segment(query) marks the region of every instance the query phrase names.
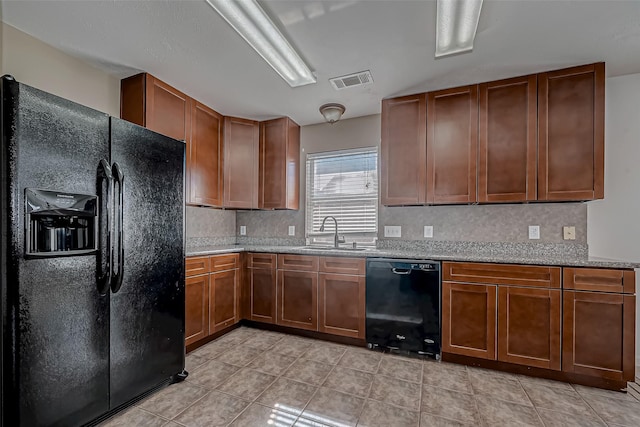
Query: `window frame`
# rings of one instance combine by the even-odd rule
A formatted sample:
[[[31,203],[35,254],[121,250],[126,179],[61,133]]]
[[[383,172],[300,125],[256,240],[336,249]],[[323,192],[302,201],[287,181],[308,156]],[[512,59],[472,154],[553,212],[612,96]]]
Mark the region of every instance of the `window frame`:
[[[313,231],[313,214],[312,209],[315,199],[311,196],[313,183],[315,176],[313,162],[324,158],[348,156],[353,155],[374,154],[376,166],[373,175],[375,179],[375,195],[369,196],[364,194],[360,197],[336,197],[336,201],[365,200],[372,201],[373,214],[374,218],[372,231],[360,232],[341,232],[339,221],[338,232],[339,236],[347,241],[342,245],[350,246],[355,243],[361,247],[375,247],[378,234],[380,185],[379,174],[379,147],[375,146],[311,153],[307,153],[305,161],[305,240],[307,245],[314,246],[333,246],[335,230],[333,221],[327,221],[328,231],[323,232]],[[363,202],[363,212],[366,206]]]

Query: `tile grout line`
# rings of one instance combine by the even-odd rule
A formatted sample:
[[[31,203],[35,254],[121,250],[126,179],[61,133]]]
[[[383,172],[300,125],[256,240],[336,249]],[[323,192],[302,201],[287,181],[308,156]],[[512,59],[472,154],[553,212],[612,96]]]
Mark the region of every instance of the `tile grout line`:
[[[572,388],[578,395],[587,405],[594,413],[603,423],[605,425],[609,427],[610,423],[605,421],[604,419],[586,399],[575,389],[574,384],[571,384]]]
[[[531,403],[540,423],[543,427],[547,425],[546,424],[540,415],[540,414],[537,407],[531,398],[531,397],[521,382],[519,378],[516,377],[517,382],[524,392],[527,397]]]
[[[265,373],[249,367],[247,366],[260,357],[260,355],[250,360],[246,365],[242,367],[228,378],[225,382],[221,383],[218,387],[229,381],[232,377],[239,373],[243,368],[255,370],[257,372],[276,377],[265,387],[263,391],[256,396],[253,400],[249,401],[240,397],[224,391],[220,390],[215,390],[219,392],[226,394],[235,398],[250,402],[249,404],[232,419],[227,425],[231,424],[243,414],[255,403],[259,405],[259,403],[257,403],[257,399],[270,387],[280,377]],[[284,338],[281,338],[266,349],[262,350],[263,354],[274,348],[278,341],[280,341]]]
[[[480,410],[480,403],[478,402],[477,395],[474,389],[471,379],[470,373],[467,367],[465,365],[465,372],[468,383],[471,389],[471,390],[475,405],[478,416],[482,425],[489,425],[489,421],[485,419]]]
[[[424,377],[425,365],[425,361],[423,360],[421,364],[421,369],[420,386],[419,391],[418,412],[418,425],[419,427],[421,423],[422,403],[422,397],[424,386]]]
[[[346,353],[346,348],[345,350],[338,360],[337,360],[335,365],[331,365],[332,367],[321,384],[318,385],[317,388],[304,406],[300,412],[298,416],[294,421],[294,426],[300,418],[304,418],[302,416],[304,412],[323,385],[335,369],[335,368]],[[307,352],[305,351],[299,358],[298,360],[303,358],[303,357]],[[310,359],[304,359],[307,360],[312,360]],[[357,419],[356,422],[357,425]]]

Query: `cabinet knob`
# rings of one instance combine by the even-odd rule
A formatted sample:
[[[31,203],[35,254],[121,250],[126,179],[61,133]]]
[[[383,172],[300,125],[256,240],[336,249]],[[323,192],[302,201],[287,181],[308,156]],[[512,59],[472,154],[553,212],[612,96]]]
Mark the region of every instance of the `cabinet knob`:
[[[310,316],[308,319],[310,322],[312,320]]]

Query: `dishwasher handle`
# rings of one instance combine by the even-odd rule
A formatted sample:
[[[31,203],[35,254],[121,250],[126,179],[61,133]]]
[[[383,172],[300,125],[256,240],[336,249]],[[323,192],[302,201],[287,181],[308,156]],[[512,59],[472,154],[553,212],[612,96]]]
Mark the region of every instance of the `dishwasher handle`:
[[[393,267],[392,270],[393,273],[399,275],[407,275],[411,274],[412,269],[400,269]]]

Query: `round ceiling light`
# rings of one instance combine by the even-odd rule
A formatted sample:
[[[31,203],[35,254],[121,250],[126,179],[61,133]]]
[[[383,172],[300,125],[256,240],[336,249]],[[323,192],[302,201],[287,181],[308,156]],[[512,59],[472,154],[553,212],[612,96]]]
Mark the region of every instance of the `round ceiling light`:
[[[340,120],[341,116],[345,113],[345,108],[343,105],[336,103],[328,103],[323,105],[318,109],[328,123],[332,124]]]

